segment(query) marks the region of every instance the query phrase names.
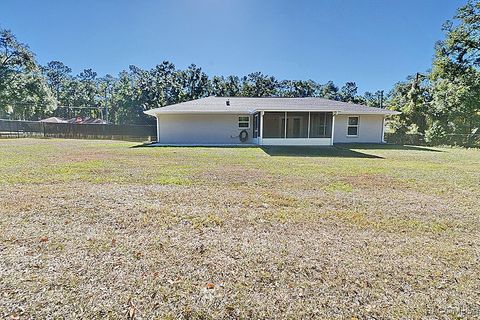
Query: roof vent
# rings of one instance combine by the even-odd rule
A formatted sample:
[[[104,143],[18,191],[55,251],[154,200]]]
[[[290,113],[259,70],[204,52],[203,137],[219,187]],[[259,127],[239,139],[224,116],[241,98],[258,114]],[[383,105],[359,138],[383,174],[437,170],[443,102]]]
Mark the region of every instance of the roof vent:
[[[226,106],[230,106],[230,101],[228,100],[226,100]]]

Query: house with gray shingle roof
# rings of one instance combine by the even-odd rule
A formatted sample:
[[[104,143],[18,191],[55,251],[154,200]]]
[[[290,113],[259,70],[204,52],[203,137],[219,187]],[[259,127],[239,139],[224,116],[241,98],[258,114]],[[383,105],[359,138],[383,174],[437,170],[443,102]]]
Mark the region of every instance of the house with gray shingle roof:
[[[233,145],[244,144],[267,145],[332,145],[336,143],[384,143],[385,118],[399,112],[384,109],[314,97],[300,98],[259,98],[237,97],[208,97],[144,111],[148,114],[157,117],[157,143],[167,145]]]

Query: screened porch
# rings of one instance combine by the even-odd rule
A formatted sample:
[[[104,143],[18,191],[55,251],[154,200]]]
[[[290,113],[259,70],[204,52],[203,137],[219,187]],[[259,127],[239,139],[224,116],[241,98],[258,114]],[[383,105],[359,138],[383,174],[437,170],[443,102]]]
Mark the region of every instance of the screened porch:
[[[255,113],[253,117],[253,138],[258,144],[267,145],[332,145],[333,112],[261,112]]]

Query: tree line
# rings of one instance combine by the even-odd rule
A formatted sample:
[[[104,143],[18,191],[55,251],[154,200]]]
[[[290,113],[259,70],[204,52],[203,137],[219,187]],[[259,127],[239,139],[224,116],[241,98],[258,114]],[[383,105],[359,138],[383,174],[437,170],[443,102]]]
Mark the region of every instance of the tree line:
[[[419,133],[424,135],[427,142],[434,144],[442,142],[447,134],[480,134],[480,6],[480,1],[468,1],[466,5],[459,8],[452,20],[447,21],[442,28],[445,34],[444,39],[435,43],[435,55],[430,70],[409,76],[406,81],[397,83],[388,95],[388,104],[390,109],[401,111],[403,113],[395,118],[394,129],[398,134],[413,133]]]
[[[278,80],[274,77],[258,72],[251,73],[242,77],[232,75],[227,77],[221,76],[210,77],[199,67],[193,64],[183,70],[177,69],[173,63],[165,61],[148,71],[132,65],[128,70],[121,71],[116,77],[108,75],[101,77],[92,69],[86,69],[74,76],[70,67],[59,61],[52,61],[43,66],[38,65],[27,45],[21,44],[9,30],[0,30],[0,38],[0,71],[0,104],[4,116],[15,119],[37,119],[51,115],[66,117],[73,115],[99,117],[103,111],[105,118],[107,107],[110,122],[122,124],[137,124],[151,122],[151,118],[144,115],[143,111],[172,104],[213,95],[217,96],[276,97],[317,97],[379,106],[380,93],[373,94],[368,93],[363,96],[358,95],[356,82],[348,82],[340,88],[331,81],[321,85],[313,80]]]
[[[390,109],[401,111],[401,115],[394,118],[392,122],[393,129],[399,134],[420,133],[429,141],[441,140],[445,135],[452,133],[468,134],[477,132],[480,125],[480,1],[471,1],[457,10],[456,15],[442,26],[446,37],[435,45],[435,56],[430,69],[407,77],[406,81],[399,82],[383,97],[383,91],[359,95],[356,83],[352,81],[338,87],[331,80],[324,84],[309,80],[280,80],[257,71],[241,77],[235,75],[210,77],[199,67],[193,64],[185,69],[179,69],[171,62],[165,61],[149,70],[131,66],[116,76],[108,75],[101,77],[92,69],[86,69],[74,76],[70,67],[59,61],[52,61],[43,66],[39,65],[29,47],[17,40],[12,31],[0,29],[0,118],[36,120],[49,116],[70,117],[76,116],[107,117],[110,122],[120,124],[139,124],[152,123],[153,119],[143,114],[145,110],[208,96],[283,97],[318,97],[379,107],[386,106]]]

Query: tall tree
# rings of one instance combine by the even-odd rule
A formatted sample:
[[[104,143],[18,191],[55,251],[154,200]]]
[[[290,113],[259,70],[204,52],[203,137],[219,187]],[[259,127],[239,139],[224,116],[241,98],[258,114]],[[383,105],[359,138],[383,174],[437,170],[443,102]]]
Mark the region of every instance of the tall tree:
[[[11,117],[22,119],[37,119],[44,116],[46,112],[55,106],[55,102],[43,76],[35,60],[33,53],[29,50],[28,46],[18,41],[11,31],[0,28],[0,107],[3,114],[10,114]]]
[[[113,97],[115,84],[117,80],[112,75],[108,74],[98,79],[98,93],[100,97],[99,99],[100,101],[99,103],[101,107],[104,120],[110,123],[111,119],[110,120],[111,116],[110,112],[112,108]]]
[[[271,97],[277,95],[277,89],[278,81],[272,76],[265,75],[260,72],[255,72],[249,74],[242,79],[242,95],[249,97]]]
[[[69,79],[71,79],[71,72],[72,72],[71,68],[59,61],[51,61],[45,66],[41,68],[44,75],[51,90],[54,94],[58,104],[63,104],[62,98],[61,94]]]
[[[117,80],[114,85],[110,108],[111,114],[110,118],[112,122],[120,124],[143,124],[155,121],[151,117],[147,117],[143,112],[145,109],[140,97],[141,93],[141,89],[138,83],[139,79],[136,73],[132,72],[122,71],[119,75]],[[131,70],[136,68],[132,67]]]
[[[445,39],[436,44],[436,54],[430,78],[432,85],[432,116],[436,128],[441,127],[443,131],[454,133],[469,133],[480,128],[480,30],[480,1],[470,1],[464,6],[459,8],[452,21],[447,21],[444,26]]]
[[[310,97],[315,96],[318,85],[312,80],[302,81],[304,80],[282,80],[279,85],[279,94],[284,97]]]
[[[426,130],[431,123],[430,116],[430,100],[431,102],[430,86],[428,78],[418,73],[416,75],[408,77],[407,82],[400,82],[396,84],[389,94],[389,99],[388,101],[389,109],[399,111],[402,113],[395,118],[394,125],[397,132],[402,133],[425,133]]]
[[[76,115],[86,116],[93,117],[101,117],[100,105],[100,101],[97,78],[97,74],[94,70],[90,69],[84,69],[75,79],[80,83],[79,100],[74,107],[78,107],[89,108],[87,109],[80,109],[76,113]]]
[[[183,86],[185,95],[183,97],[187,100],[191,100],[200,98],[204,97],[208,95],[208,87],[209,81],[208,77],[202,70],[194,64],[192,64],[185,70],[180,73],[180,75],[183,81]]]
[[[323,98],[328,99],[335,100],[339,100],[339,95],[338,91],[339,91],[338,87],[332,82],[334,81],[329,81],[325,84],[320,86],[319,92],[318,95]]]
[[[346,82],[344,86],[341,87],[339,94],[339,98],[341,101],[348,102],[356,103],[358,102],[357,93],[358,89],[356,83],[354,82]]]
[[[367,106],[381,108],[379,107],[383,107],[383,102],[384,98],[383,95],[383,91],[379,90],[373,93],[371,92],[365,92],[363,98],[363,104],[366,104]]]

